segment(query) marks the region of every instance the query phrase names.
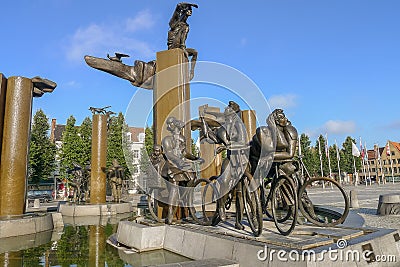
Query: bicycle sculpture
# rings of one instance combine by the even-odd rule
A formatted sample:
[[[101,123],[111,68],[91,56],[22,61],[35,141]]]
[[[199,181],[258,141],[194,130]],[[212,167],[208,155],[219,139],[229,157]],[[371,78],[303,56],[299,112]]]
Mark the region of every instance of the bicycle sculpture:
[[[155,146],[155,150],[151,157],[153,165],[161,176],[167,181],[168,196],[167,200],[168,208],[168,213],[164,223],[171,224],[175,213],[178,206],[188,208],[191,217],[197,222],[203,224],[202,218],[196,217],[201,213],[197,210],[201,205],[201,201],[196,205],[194,195],[203,184],[208,184],[211,182],[207,179],[198,178],[196,165],[204,162],[202,159],[186,152],[186,142],[185,138],[182,134],[184,123],[174,117],[167,118],[167,128],[170,134],[162,139],[162,148],[159,146]],[[150,213],[156,221],[162,222],[156,214],[155,210],[157,206],[155,203],[157,197],[154,190],[158,187],[151,187],[148,196],[148,202]]]
[[[306,220],[318,226],[333,226],[342,223],[348,215],[349,209],[349,202],[347,194],[337,181],[331,178],[323,177],[311,178],[302,160],[302,156],[295,160],[295,150],[298,145],[297,140],[298,136],[297,131],[291,124],[281,109],[276,109],[271,113],[267,119],[267,126],[262,126],[257,129],[251,144],[250,159],[251,173],[261,181],[260,191],[263,211],[267,216],[273,220],[279,232],[284,235],[289,235],[294,229],[297,222],[298,224],[299,209]],[[327,211],[323,212],[319,207],[314,205],[308,196],[307,191],[308,187],[329,183],[332,189],[335,188],[338,193],[342,195],[344,207],[342,212],[335,212],[333,218],[326,216]],[[266,152],[262,156],[261,152],[262,150]],[[308,174],[305,177],[303,173]]]
[[[328,177],[321,177],[311,178],[302,160],[302,156],[295,157],[296,148],[299,144],[297,130],[291,124],[281,109],[274,110],[267,118],[267,126],[258,127],[250,143],[246,141],[245,129],[240,117],[241,113],[239,105],[231,100],[223,113],[208,112],[205,105],[204,112],[197,121],[192,121],[192,129],[200,129],[201,140],[220,145],[215,152],[227,151],[227,157],[222,164],[221,175],[208,178],[197,178],[191,160],[199,160],[194,157],[185,158],[183,153],[184,137],[181,132],[183,126],[182,122],[172,117],[168,119],[167,124],[171,135],[163,139],[163,146],[168,146],[166,154],[161,146],[156,146],[152,157],[152,162],[160,175],[175,185],[179,184],[187,189],[180,194],[178,187],[169,186],[169,203],[174,203],[169,208],[168,216],[166,222],[171,223],[174,208],[185,197],[192,217],[197,223],[204,225],[216,225],[227,218],[225,209],[229,209],[235,195],[236,215],[235,228],[243,230],[243,211],[246,215],[248,224],[254,235],[258,236],[262,233],[263,221],[263,213],[272,220],[280,233],[284,235],[288,235],[293,232],[296,224],[303,223],[299,218],[318,226],[333,226],[343,223],[349,212],[349,202],[347,194],[338,182]],[[331,211],[313,204],[307,193],[307,189],[323,185],[328,185],[339,192],[343,198],[341,211]],[[149,207],[155,220],[160,221],[155,212],[154,190],[150,190],[149,199]],[[204,118],[205,114],[213,115],[215,119]],[[215,207],[210,212],[210,207]]]

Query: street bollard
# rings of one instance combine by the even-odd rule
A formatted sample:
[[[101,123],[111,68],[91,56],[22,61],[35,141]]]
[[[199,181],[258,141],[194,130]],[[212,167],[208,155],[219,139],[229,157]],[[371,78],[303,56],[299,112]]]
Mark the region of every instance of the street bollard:
[[[358,200],[357,191],[355,190],[351,190],[350,193],[350,208],[359,208],[359,204]]]

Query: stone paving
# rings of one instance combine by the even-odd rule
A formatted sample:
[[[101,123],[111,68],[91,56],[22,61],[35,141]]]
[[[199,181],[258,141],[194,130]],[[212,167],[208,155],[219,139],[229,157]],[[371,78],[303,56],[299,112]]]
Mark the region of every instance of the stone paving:
[[[377,215],[377,210],[379,198],[379,195],[394,193],[400,194],[400,183],[387,183],[383,185],[374,184],[366,186],[365,185],[351,186],[345,186],[345,189],[349,194],[350,190],[356,190],[358,196],[359,208],[350,210],[360,215],[364,219],[363,226],[372,227],[392,229],[400,229],[400,216],[396,215],[383,216]],[[326,199],[326,200],[331,199],[329,200],[336,199],[329,192],[329,188],[325,189],[319,189],[312,191],[307,192],[310,194],[315,194],[316,196],[320,196],[321,200]]]

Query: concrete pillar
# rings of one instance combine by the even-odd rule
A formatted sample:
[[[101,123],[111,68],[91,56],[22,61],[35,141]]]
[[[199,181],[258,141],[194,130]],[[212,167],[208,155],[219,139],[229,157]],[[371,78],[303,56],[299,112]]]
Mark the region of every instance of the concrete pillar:
[[[33,84],[31,79],[17,76],[13,76],[8,79],[7,86],[3,132],[2,149],[0,173],[0,215],[4,216],[13,215],[20,215],[24,213],[27,169],[27,163],[31,114],[33,90]]]
[[[5,100],[7,84],[7,80],[3,74],[1,72],[0,75],[0,164],[1,162],[1,149],[2,145],[3,127],[4,118],[5,106]]]
[[[250,142],[252,139],[256,132],[256,114],[254,110],[243,110],[242,113],[242,119],[244,124],[246,128],[247,136],[247,142]]]
[[[106,239],[104,231],[104,227],[101,225],[90,225],[89,228],[89,267],[96,267],[105,266],[105,255]]]
[[[156,81],[153,91],[153,105],[154,140],[156,144],[161,144],[162,139],[169,134],[166,128],[165,122],[168,117],[173,116],[185,122],[186,124],[184,131],[184,135],[187,141],[186,146],[189,152],[191,147],[191,131],[189,122],[190,120],[190,90],[188,70],[189,65],[188,60],[182,49],[173,49],[157,52]]]
[[[102,204],[106,203],[106,166],[107,144],[107,115],[99,114],[94,114],[92,119],[93,123],[92,130],[92,146],[91,169],[90,192],[90,204]]]
[[[357,191],[355,190],[351,190],[350,193],[350,208],[359,208],[359,205]]]

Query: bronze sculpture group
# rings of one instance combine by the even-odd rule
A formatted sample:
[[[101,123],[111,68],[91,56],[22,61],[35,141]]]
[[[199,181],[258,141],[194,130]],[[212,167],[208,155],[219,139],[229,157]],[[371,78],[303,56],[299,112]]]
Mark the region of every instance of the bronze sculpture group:
[[[201,178],[197,177],[197,165],[202,164],[204,160],[189,153],[186,144],[186,138],[183,133],[184,122],[172,116],[168,117],[165,122],[169,134],[162,139],[161,144],[156,144],[150,160],[153,167],[148,178],[160,177],[166,181],[168,193],[168,212],[164,219],[166,224],[172,223],[176,208],[180,205],[182,188],[205,184],[201,194],[203,199],[208,189],[212,188],[213,200],[216,204],[216,209],[211,217],[206,214],[206,203],[202,202],[202,218],[200,219],[195,209],[189,206],[190,212],[196,222],[206,225],[215,225],[227,218],[226,211],[229,207],[234,196],[236,196],[236,218],[235,227],[240,230],[244,230],[243,219],[244,210],[251,229],[256,236],[261,234],[263,226],[263,212],[273,219],[278,229],[285,236],[292,232],[297,221],[299,209],[310,222],[321,226],[335,225],[344,221],[348,212],[348,200],[346,194],[339,184],[329,178],[313,178],[305,179],[299,170],[304,167],[301,158],[295,159],[295,152],[298,145],[298,133],[286,117],[282,109],[275,109],[267,118],[267,125],[259,127],[252,139],[248,140],[239,105],[230,100],[223,113],[211,112],[204,106],[203,113],[198,120],[191,121],[191,129],[200,129],[200,140],[217,145],[216,154],[226,150],[226,156],[222,164],[220,173],[217,177]],[[156,61],[145,62],[136,60],[133,66],[125,65],[121,58],[130,56],[116,52],[114,57],[107,54],[108,60],[85,55],[85,61],[90,66],[129,81],[135,86],[152,90],[154,85],[153,77],[156,73]],[[328,181],[338,187],[344,196],[345,208],[343,213],[337,220],[325,221],[317,217],[306,190],[310,185],[321,182]],[[197,4],[185,3],[178,3],[170,20],[167,42],[168,49],[181,49],[191,65],[188,69],[189,78],[192,79],[197,58],[197,50],[186,47],[186,41],[189,30],[187,20],[192,14],[192,8],[198,8]],[[118,188],[120,188],[117,164],[113,168],[113,198],[119,202]],[[189,204],[193,201],[193,191],[186,190],[184,194],[188,194]],[[284,228],[281,224],[290,221],[288,230]],[[272,214],[267,210],[272,206]],[[206,114],[215,118],[210,119]],[[158,220],[157,216],[152,214]]]

